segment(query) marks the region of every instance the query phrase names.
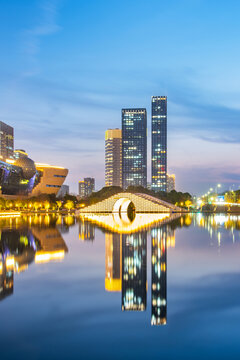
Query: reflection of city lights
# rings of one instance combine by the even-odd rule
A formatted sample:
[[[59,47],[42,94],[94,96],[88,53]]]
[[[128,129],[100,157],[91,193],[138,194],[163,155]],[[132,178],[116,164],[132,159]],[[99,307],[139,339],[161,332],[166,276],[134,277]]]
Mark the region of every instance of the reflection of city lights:
[[[7,270],[14,268],[15,262],[13,255],[12,257],[7,257],[6,262],[6,266]]]
[[[21,215],[21,213],[19,212],[3,212],[5,213],[0,213],[0,217],[2,218],[6,218],[6,217],[10,218],[15,217],[20,217]]]
[[[64,257],[65,253],[64,251],[48,252],[44,252],[38,251],[40,252],[36,252],[35,258],[35,262],[37,263],[41,263],[48,262],[54,260],[62,260]]]
[[[122,283],[121,279],[105,278],[105,290],[111,292],[117,292],[121,291],[122,287]]]
[[[180,216],[178,215],[173,216],[168,213],[164,214],[157,213],[159,214],[136,214],[136,215],[133,221],[128,223],[120,218],[118,214],[103,215],[99,214],[84,214],[83,219],[86,219],[113,232],[124,234],[124,233],[128,233],[137,232],[154,224],[163,221],[167,220],[169,221]]]

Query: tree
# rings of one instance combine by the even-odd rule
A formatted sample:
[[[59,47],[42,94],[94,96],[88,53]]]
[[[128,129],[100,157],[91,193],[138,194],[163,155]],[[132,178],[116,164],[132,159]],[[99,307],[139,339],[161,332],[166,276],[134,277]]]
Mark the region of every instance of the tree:
[[[49,201],[44,201],[44,207],[47,212],[50,207],[50,205]]]
[[[65,208],[69,210],[67,211],[69,211],[74,208],[74,202],[71,200],[67,200],[65,204],[64,205]]]
[[[192,201],[188,200],[185,201],[185,205],[187,208],[189,212],[189,207],[192,205]]]
[[[62,206],[62,201],[58,200],[57,199],[56,203],[58,210],[59,211]]]
[[[1,198],[0,199],[0,210],[4,209],[6,205],[6,203],[5,199]]]

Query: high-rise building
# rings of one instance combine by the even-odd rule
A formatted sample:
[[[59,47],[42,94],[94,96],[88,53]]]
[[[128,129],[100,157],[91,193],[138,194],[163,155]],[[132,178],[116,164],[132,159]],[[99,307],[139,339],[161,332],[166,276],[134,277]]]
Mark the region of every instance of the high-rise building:
[[[122,109],[122,170],[123,188],[125,189],[129,186],[140,186],[147,187],[147,113],[145,108],[138,108],[136,109]]]
[[[10,126],[1,121],[0,122],[0,159],[3,160],[9,159],[13,159],[14,145],[14,131],[13,127]]]
[[[105,186],[118,186],[122,187],[122,129],[108,129],[105,133]]]
[[[152,96],[152,190],[157,191],[167,191],[167,135],[167,96]]]
[[[20,158],[24,158],[28,157],[28,155],[25,150],[21,149],[17,149],[15,150],[14,151],[14,159],[16,159],[16,160]]]
[[[175,175],[173,174],[167,174],[167,192],[172,192],[170,191],[175,190]]]
[[[86,197],[85,196],[85,185],[84,180],[80,180],[82,181],[79,181],[79,196],[82,198]]]
[[[88,177],[90,178],[84,178],[84,180],[83,181],[79,181],[79,196],[82,198],[90,196],[95,189],[95,180],[96,179]]]

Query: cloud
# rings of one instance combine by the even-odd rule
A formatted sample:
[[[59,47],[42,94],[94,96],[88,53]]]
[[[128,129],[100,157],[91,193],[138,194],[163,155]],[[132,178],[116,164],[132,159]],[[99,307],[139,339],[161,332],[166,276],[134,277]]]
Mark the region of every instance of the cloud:
[[[37,55],[40,51],[41,42],[41,38],[50,35],[57,33],[61,28],[57,23],[57,14],[58,10],[59,2],[58,0],[47,0],[40,3],[40,18],[38,24],[31,28],[24,31],[23,35],[24,39],[24,51],[27,56],[30,63],[31,63],[31,67],[22,74],[25,77],[29,77],[33,76],[39,72],[39,66],[37,62]]]

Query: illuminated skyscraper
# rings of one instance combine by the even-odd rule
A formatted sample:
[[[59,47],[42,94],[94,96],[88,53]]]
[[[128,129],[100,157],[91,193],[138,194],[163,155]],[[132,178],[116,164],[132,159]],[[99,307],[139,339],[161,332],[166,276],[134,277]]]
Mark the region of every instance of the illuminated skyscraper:
[[[115,233],[106,233],[105,236],[105,289],[108,291],[121,291],[122,287],[122,235]]]
[[[152,190],[157,191],[167,191],[167,96],[153,96],[152,99]]]
[[[122,129],[108,129],[105,133],[105,186],[118,186],[122,187]]]
[[[13,159],[14,145],[14,131],[13,127],[10,126],[1,121],[0,122],[0,159],[3,160],[9,159]]]
[[[146,309],[146,302],[147,292],[146,288],[147,274],[146,266],[147,248],[147,232],[135,233],[129,235],[123,234],[122,237],[122,311],[142,311]]]
[[[122,168],[123,188],[125,189],[129,186],[140,186],[147,187],[147,114],[146,109],[140,108],[136,109],[122,109]]]
[[[167,292],[166,275],[167,265],[166,263],[167,259],[166,255],[167,247],[167,236],[168,232],[166,225],[159,228],[154,228],[151,230],[152,250],[152,308],[151,325],[165,325],[167,320]]]
[[[93,178],[84,178],[84,180],[83,181],[79,181],[79,194],[81,198],[87,197],[88,196],[92,194],[92,193],[95,189],[95,179]]]

